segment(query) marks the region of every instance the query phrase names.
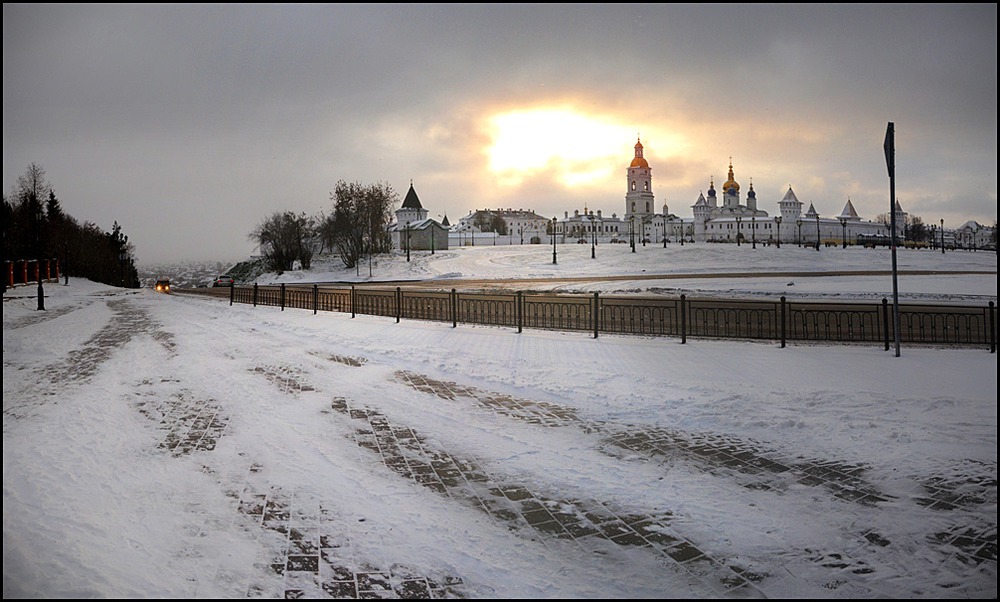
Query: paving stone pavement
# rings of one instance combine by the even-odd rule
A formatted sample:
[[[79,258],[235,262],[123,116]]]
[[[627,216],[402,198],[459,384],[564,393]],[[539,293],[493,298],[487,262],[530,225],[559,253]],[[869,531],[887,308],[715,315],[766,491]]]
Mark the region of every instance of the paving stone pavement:
[[[785,489],[791,480],[797,484],[822,488],[841,501],[875,507],[894,499],[864,477],[869,467],[835,460],[802,457],[784,458],[755,442],[717,434],[688,433],[675,430],[621,425],[583,420],[571,409],[552,404],[516,398],[450,382],[432,379],[414,372],[398,371],[395,376],[400,381],[418,390],[452,401],[465,399],[508,417],[546,426],[575,426],[584,432],[602,434],[610,448],[619,448],[654,458],[682,457],[701,466],[709,473],[731,477],[743,486],[753,489]],[[983,521],[981,508],[996,508],[996,466],[967,461],[947,475],[914,476],[926,494],[915,498],[918,504],[943,512],[971,509],[978,512],[957,514],[956,521],[949,529],[928,533],[927,544],[938,551],[943,561],[954,560],[966,565],[995,564],[997,555],[995,512],[992,521]],[[814,555],[811,560],[825,567],[850,570],[854,574],[865,574],[875,571],[862,560],[834,552]],[[876,530],[861,528],[856,535],[871,548],[885,547],[892,543]],[[748,584],[736,581],[740,596],[753,588],[750,584],[763,580],[764,575],[747,576]],[[711,559],[713,565],[726,565],[725,559]],[[740,567],[731,567],[743,577]],[[830,589],[836,589],[838,584],[830,583]],[[723,577],[724,584],[733,583]]]
[[[644,548],[662,558],[665,567],[696,579],[718,597],[767,598],[766,575],[733,559],[711,556],[673,527],[678,517],[672,511],[627,512],[604,499],[569,499],[537,486],[529,487],[508,475],[485,470],[477,461],[432,444],[416,430],[340,395],[331,399],[331,415],[352,425],[354,443],[378,457],[389,472],[480,512],[511,531],[540,542],[569,542],[591,551],[607,545]],[[249,461],[238,482],[219,476],[233,499],[235,515],[259,531],[265,552],[253,579],[238,586],[241,597],[475,598],[462,577],[428,567],[382,566],[357,556],[351,542],[339,532],[337,508],[300,492],[280,490],[267,482],[261,466]],[[660,460],[679,458],[749,489],[781,490],[791,483],[807,486],[845,503],[872,508],[896,501],[868,479],[869,467],[831,459],[790,457],[757,442],[728,436],[589,420],[574,409],[430,378],[412,371],[397,371],[392,378],[403,385],[451,402],[476,404],[506,418],[546,428],[572,428],[601,437],[601,451],[613,457],[629,453]],[[996,466],[968,461],[939,474],[912,476],[922,491],[915,502],[941,515],[955,517],[950,526],[927,533],[926,544],[945,561],[972,566],[996,563]],[[159,447],[170,455],[210,454],[229,427],[229,418],[219,400],[201,399],[175,382],[166,395],[156,382],[140,381],[136,388],[135,409],[158,425],[163,434]],[[113,350],[141,332],[150,335],[170,352],[174,343],[145,312],[119,300],[108,302],[116,318],[69,359],[73,379],[88,379]],[[250,370],[291,396],[314,390],[306,373],[297,368],[262,363]],[[808,551],[808,563],[859,576],[877,570],[849,552]],[[856,536],[869,552],[892,545],[887,535],[859,525]],[[878,597],[876,592],[860,589],[844,580],[831,579],[827,586],[834,596]],[[329,354],[325,360],[364,370],[366,359]]]
[[[676,517],[670,510],[643,513],[625,512],[603,499],[570,499],[520,483],[505,474],[492,474],[475,461],[431,444],[409,425],[396,423],[380,412],[352,404],[348,398],[339,395],[331,400],[331,412],[354,425],[352,438],[359,447],[378,455],[385,468],[446,498],[486,514],[506,529],[540,542],[569,541],[591,552],[607,544],[644,548],[662,557],[664,564],[695,579],[716,596],[730,598],[765,598],[767,594],[760,584],[769,576],[733,559],[713,557],[672,527]],[[397,371],[393,377],[404,385],[449,401],[475,403],[505,417],[543,427],[575,428],[602,437],[604,452],[612,456],[625,452],[659,459],[682,457],[714,475],[731,478],[748,489],[782,489],[792,482],[822,490],[845,503],[876,506],[893,500],[865,478],[867,466],[805,457],[785,458],[757,443],[732,437],[585,420],[573,409],[433,379],[412,371]],[[320,500],[302,499],[254,479],[261,467],[252,465],[243,488],[233,494],[239,501],[239,512],[268,533],[270,556],[257,574],[262,576],[245,590],[248,597],[314,598],[318,597],[439,598],[475,597],[459,575],[440,573],[426,567],[378,566],[354,557],[350,543],[337,533],[337,512]],[[175,454],[210,452],[216,439],[224,434],[228,420],[215,401],[193,399],[183,392],[163,401],[139,403],[141,413],[159,421],[165,433],[162,447]],[[921,505],[943,512],[996,503],[995,468],[973,464],[956,468],[955,473],[924,478]],[[928,535],[928,545],[938,547],[942,556],[968,564],[996,563],[996,521],[986,525],[957,523],[953,528]],[[314,390],[299,369],[262,364],[251,370],[291,395]],[[859,576],[876,570],[850,553],[807,551],[809,563]],[[877,597],[877,593],[834,578],[827,585],[832,594]],[[856,537],[873,550],[891,544],[884,534],[860,527]],[[354,368],[366,365],[365,359],[333,355],[325,358]]]

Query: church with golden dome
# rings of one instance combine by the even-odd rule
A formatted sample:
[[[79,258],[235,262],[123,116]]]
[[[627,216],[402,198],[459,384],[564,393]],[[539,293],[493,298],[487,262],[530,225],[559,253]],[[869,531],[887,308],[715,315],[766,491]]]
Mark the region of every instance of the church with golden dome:
[[[777,213],[773,215],[761,208],[751,179],[743,198],[741,185],[736,178],[732,158],[728,166],[728,176],[721,188],[721,200],[714,184],[714,177],[709,178],[707,195],[701,191],[691,208],[692,217],[681,217],[670,212],[666,202],[657,210],[653,189],[652,168],[645,154],[641,138],[637,137],[633,155],[626,169],[625,208],[620,216],[616,211],[607,216],[600,210],[589,209],[566,211],[561,219],[547,220],[531,213],[537,219],[525,220],[517,216],[504,218],[508,225],[517,228],[519,241],[540,242],[544,241],[594,243],[635,241],[642,244],[679,242],[684,243],[786,244],[813,245],[846,242],[859,244],[874,240],[884,243],[888,238],[888,224],[862,219],[849,198],[838,216],[822,217],[811,203],[804,214],[802,205],[790,185],[781,199],[776,201]],[[450,230],[453,236],[475,241],[471,214]],[[901,235],[906,215],[897,201],[895,206],[897,235]],[[505,241],[493,237],[493,244]],[[514,244],[509,236],[507,244]]]
[[[667,204],[663,203],[661,211],[656,212],[652,184],[652,170],[646,157],[641,140],[637,139],[632,160],[626,170],[627,184],[625,199],[624,223],[647,242],[677,241],[779,244],[783,243],[815,244],[819,241],[855,241],[888,236],[887,224],[863,220],[857,213],[850,198],[838,216],[822,217],[811,203],[806,213],[790,185],[783,197],[777,201],[777,214],[773,216],[758,206],[757,194],[751,179],[744,199],[741,194],[741,185],[736,179],[731,157],[728,168],[728,177],[721,189],[721,201],[714,185],[714,178],[710,178],[707,196],[701,192],[692,207],[692,218],[683,218],[670,213]],[[906,216],[897,201],[896,210],[899,235]]]

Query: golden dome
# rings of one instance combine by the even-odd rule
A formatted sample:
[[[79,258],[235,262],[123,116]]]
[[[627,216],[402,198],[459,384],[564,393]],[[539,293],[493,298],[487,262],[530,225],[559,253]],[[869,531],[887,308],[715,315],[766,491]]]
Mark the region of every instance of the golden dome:
[[[637,142],[634,148],[635,150],[635,156],[630,165],[630,168],[649,168],[648,162],[642,157],[643,151],[643,147],[640,141],[637,138]]]
[[[740,189],[740,185],[734,180],[734,175],[732,163],[730,162],[728,175],[728,179],[724,184],[722,189],[724,193],[728,192],[730,188],[734,188],[737,193],[738,193]]]

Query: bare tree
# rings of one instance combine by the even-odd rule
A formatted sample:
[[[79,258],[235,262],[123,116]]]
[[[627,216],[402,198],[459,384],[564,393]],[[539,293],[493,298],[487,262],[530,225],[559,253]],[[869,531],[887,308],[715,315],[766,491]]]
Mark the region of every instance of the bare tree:
[[[392,215],[392,208],[398,201],[398,196],[388,183],[365,185],[358,183],[348,183],[340,180],[330,198],[334,203],[332,232],[333,242],[345,266],[349,268],[357,266],[360,259],[365,255],[389,252],[393,246],[387,229]]]
[[[309,269],[314,250],[315,236],[315,220],[302,213],[297,215],[289,211],[276,212],[258,224],[249,235],[249,239],[258,243],[268,268],[280,274],[293,268],[297,260],[303,269]]]

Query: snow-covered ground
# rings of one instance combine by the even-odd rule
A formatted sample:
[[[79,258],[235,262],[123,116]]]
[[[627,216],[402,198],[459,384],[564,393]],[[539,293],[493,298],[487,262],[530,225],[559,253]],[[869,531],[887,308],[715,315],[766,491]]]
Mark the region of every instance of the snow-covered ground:
[[[34,288],[7,290],[4,301],[4,597],[379,597],[562,598],[819,597],[996,598],[997,356],[981,349],[906,348],[898,358],[880,346],[802,345],[628,337],[450,325],[229,304],[201,297],[119,289],[73,279],[45,286],[45,311],[37,311]],[[566,245],[553,266],[550,247],[470,248],[387,258],[347,271],[324,259],[312,270],[260,277],[259,282],[298,281],[680,275],[755,272],[757,276],[559,283],[561,289],[746,294],[869,296],[892,294],[891,279],[831,272],[890,269],[888,250],[688,245],[668,249],[602,245],[592,260],[589,245]],[[899,251],[899,296],[982,303],[996,300],[995,253]]]
[[[789,298],[870,299],[893,298],[891,251],[884,249],[821,247],[821,251],[793,245],[775,247],[723,244],[673,244],[664,249],[661,245],[637,245],[635,254],[627,244],[599,244],[592,255],[591,245],[557,245],[555,265],[552,261],[552,247],[544,245],[465,247],[434,253],[411,253],[409,263],[401,253],[362,263],[354,269],[346,270],[338,257],[322,257],[315,260],[311,270],[287,272],[279,276],[268,274],[256,280],[261,283],[317,281],[366,282],[396,280],[434,280],[487,279],[502,287],[572,291],[675,295],[718,295],[730,297],[785,296]],[[984,304],[996,299],[996,252],[947,252],[901,249],[897,251],[897,289],[901,301],[930,301]],[[517,279],[536,279],[531,282],[513,282]],[[608,278],[602,281],[584,280],[593,278]]]

